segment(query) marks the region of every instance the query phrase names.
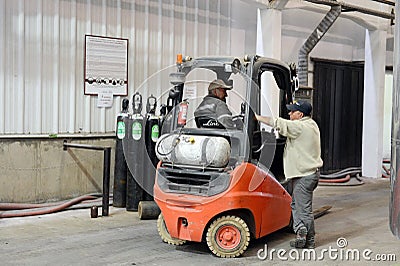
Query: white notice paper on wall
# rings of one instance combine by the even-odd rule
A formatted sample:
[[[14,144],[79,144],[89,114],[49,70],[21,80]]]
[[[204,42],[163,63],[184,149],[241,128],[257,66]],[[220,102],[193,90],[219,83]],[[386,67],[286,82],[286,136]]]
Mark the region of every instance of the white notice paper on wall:
[[[183,99],[196,99],[197,95],[197,91],[196,84],[186,84],[183,93]]]
[[[98,96],[97,107],[99,108],[103,108],[103,107],[107,108],[112,107],[113,103],[113,93],[110,91],[103,91],[99,93],[98,92]]]

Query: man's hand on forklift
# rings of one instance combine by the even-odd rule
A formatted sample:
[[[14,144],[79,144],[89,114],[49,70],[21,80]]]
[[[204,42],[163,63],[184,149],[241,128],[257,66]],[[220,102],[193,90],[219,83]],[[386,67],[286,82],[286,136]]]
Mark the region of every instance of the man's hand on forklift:
[[[255,114],[256,119],[261,122],[273,127],[274,125],[274,119],[275,118],[271,117],[262,116]]]

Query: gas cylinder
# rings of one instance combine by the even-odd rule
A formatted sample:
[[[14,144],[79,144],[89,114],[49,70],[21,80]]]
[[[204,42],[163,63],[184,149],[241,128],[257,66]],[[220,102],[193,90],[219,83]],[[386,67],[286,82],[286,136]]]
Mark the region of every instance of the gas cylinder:
[[[155,152],[155,145],[159,137],[160,130],[159,127],[159,117],[155,115],[157,103],[156,98],[152,95],[150,95],[147,100],[146,111],[146,117],[144,135],[145,144],[147,153],[144,159],[144,174],[143,187],[145,191],[144,194],[144,200],[153,200],[152,194],[153,190],[155,177],[156,173],[156,166],[158,162],[158,159]]]
[[[158,160],[155,151],[155,145],[159,137],[160,132],[159,123],[159,117],[155,115],[156,107],[156,98],[152,95],[148,98],[147,107],[147,115],[145,134],[145,141],[148,154],[153,166],[157,166]]]
[[[173,103],[173,99],[169,97],[168,98],[166,104],[161,105],[160,110],[160,130],[161,134],[159,135],[170,132],[174,123],[173,122],[173,107],[174,109]]]
[[[204,167],[216,167],[218,168],[225,167],[229,161],[231,148],[228,140],[223,137],[197,135],[175,134],[165,134],[160,137],[156,145],[156,153],[159,160],[177,165],[188,165]]]
[[[114,176],[113,197],[113,207],[126,207],[126,193],[127,183],[126,185],[127,177],[127,166],[124,153],[123,146],[123,140],[127,137],[126,132],[127,131],[126,124],[126,120],[128,116],[129,99],[123,99],[122,104],[122,111],[117,116],[116,135],[115,158]]]
[[[138,205],[143,196],[143,191],[142,187],[143,181],[143,164],[144,150],[143,129],[143,116],[141,115],[142,107],[142,96],[137,92],[133,95],[132,108],[132,114],[130,117],[128,127],[129,125],[128,138],[128,149],[127,164],[129,168],[127,179],[126,210],[131,211],[138,211]]]
[[[159,122],[159,126],[160,136],[162,131],[164,121],[167,114],[167,105],[163,104],[161,104],[160,109]]]

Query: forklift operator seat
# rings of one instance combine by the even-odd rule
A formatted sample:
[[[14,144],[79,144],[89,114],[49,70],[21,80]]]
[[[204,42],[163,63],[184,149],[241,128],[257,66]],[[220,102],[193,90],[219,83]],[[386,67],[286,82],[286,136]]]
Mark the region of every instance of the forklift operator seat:
[[[219,121],[214,118],[209,117],[205,116],[198,116],[200,117],[195,117],[196,126],[199,128],[210,128],[221,129],[225,129],[225,128]]]

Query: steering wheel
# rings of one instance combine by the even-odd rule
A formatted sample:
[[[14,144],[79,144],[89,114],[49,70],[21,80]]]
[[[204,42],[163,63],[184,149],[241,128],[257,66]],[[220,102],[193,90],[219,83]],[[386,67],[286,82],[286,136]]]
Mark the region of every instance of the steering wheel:
[[[239,130],[243,129],[244,117],[244,115],[240,114],[232,116],[232,120],[234,124],[236,129],[241,129]]]

